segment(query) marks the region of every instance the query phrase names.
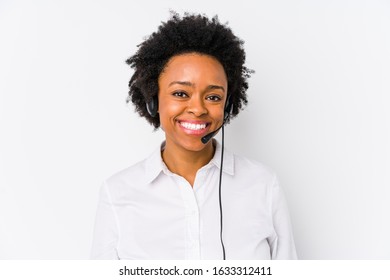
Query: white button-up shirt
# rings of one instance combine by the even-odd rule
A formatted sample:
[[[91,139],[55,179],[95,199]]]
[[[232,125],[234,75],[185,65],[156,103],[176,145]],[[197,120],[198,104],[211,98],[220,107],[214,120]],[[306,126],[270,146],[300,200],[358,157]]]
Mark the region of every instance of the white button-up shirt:
[[[97,259],[222,259],[222,248],[220,240],[219,179],[221,145],[215,140],[216,146],[214,157],[209,163],[197,171],[193,187],[182,177],[169,171],[162,159],[161,152],[165,143],[146,159],[110,177],[102,186],[98,206],[91,257]],[[223,240],[226,252],[226,259],[297,259],[288,212],[285,199],[274,172],[258,162],[234,155],[225,149],[224,155],[222,185],[223,231]]]

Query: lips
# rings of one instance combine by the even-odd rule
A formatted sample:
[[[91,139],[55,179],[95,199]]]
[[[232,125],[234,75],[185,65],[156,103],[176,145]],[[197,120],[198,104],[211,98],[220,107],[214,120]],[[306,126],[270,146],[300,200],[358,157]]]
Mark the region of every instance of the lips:
[[[178,121],[178,123],[180,127],[185,133],[193,135],[200,135],[206,133],[210,124],[210,123],[202,121],[190,121],[185,120],[181,121]]]

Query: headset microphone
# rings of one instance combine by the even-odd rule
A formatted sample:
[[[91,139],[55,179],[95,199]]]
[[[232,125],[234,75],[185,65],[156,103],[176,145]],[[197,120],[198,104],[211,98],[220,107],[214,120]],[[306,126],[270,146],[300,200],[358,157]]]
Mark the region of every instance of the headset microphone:
[[[213,131],[210,133],[206,135],[201,138],[201,142],[204,144],[207,144],[210,139],[224,126],[225,122],[225,119],[222,124],[217,130]]]

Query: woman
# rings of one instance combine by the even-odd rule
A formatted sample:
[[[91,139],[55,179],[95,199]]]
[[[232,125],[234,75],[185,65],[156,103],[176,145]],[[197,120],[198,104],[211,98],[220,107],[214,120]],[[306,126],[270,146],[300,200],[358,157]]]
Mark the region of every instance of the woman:
[[[260,163],[235,155],[225,150],[215,139],[211,139],[231,118],[236,116],[247,102],[246,92],[251,71],[244,66],[245,54],[242,41],[235,36],[229,27],[220,23],[216,17],[209,19],[205,16],[186,14],[183,18],[175,14],[139,46],[138,52],[126,61],[135,71],[130,81],[129,99],[135,106],[138,113],[157,129],[161,127],[165,133],[165,141],[150,157],[110,177],[102,186],[95,228],[92,258],[103,259],[295,259],[296,255],[286,203],[274,173]]]

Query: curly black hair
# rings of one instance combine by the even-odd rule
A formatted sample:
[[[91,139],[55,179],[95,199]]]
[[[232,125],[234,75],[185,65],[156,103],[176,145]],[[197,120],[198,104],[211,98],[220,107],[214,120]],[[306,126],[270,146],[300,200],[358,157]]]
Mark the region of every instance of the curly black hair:
[[[159,115],[153,117],[147,112],[146,103],[158,97],[158,78],[169,60],[174,56],[187,53],[198,53],[212,56],[218,60],[222,65],[227,76],[228,88],[228,95],[230,99],[232,110],[226,121],[229,122],[231,118],[236,116],[247,102],[247,97],[246,92],[248,88],[247,79],[253,71],[244,66],[245,60],[245,52],[243,48],[244,42],[233,34],[232,30],[225,24],[221,24],[217,16],[210,19],[203,15],[197,15],[185,13],[183,17],[174,12],[171,12],[171,17],[167,22],[163,22],[159,27],[157,32],[152,33],[144,42],[137,46],[138,50],[136,54],[127,59],[126,63],[130,65],[135,71],[129,82],[129,95],[126,102],[132,102],[140,116],[144,117],[157,129],[160,125]]]

